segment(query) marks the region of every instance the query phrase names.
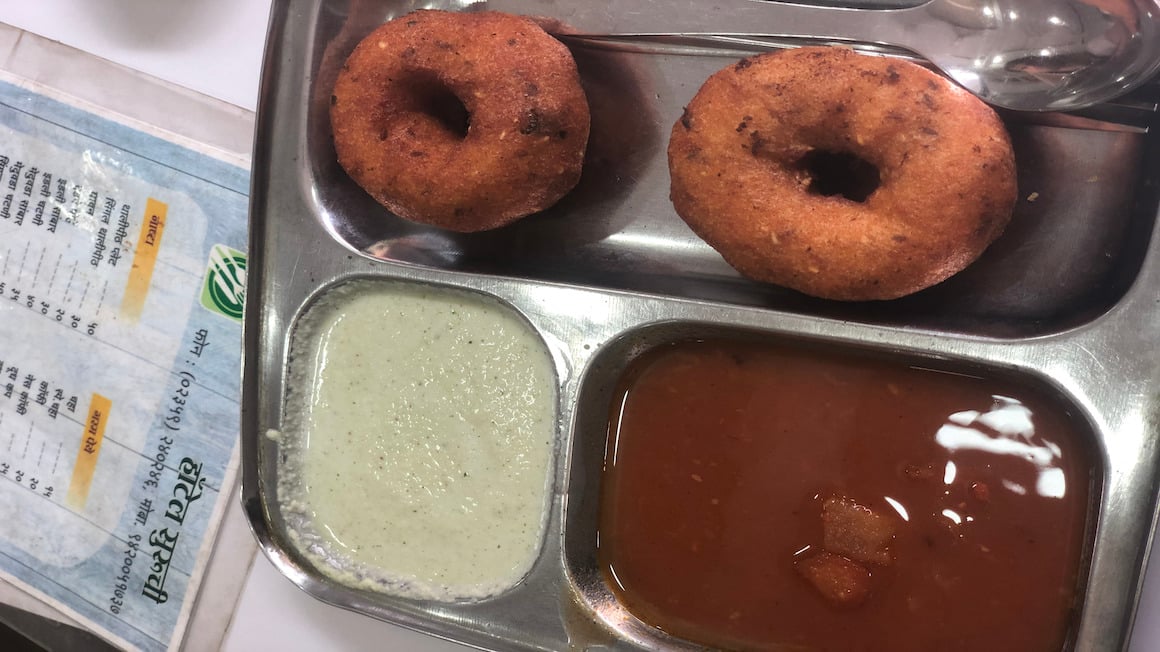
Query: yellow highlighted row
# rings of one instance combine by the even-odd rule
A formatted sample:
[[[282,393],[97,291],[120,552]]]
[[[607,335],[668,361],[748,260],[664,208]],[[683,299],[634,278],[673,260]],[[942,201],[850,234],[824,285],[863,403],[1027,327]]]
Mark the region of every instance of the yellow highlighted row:
[[[167,216],[167,204],[153,198],[148,198],[145,213],[137,243],[129,276],[121,307],[121,314],[131,322],[138,321],[142,313],[160,248]]]
[[[75,509],[80,510],[85,506],[91,485],[111,408],[111,400],[95,392],[92,396],[78,453],[67,495],[67,503]]]

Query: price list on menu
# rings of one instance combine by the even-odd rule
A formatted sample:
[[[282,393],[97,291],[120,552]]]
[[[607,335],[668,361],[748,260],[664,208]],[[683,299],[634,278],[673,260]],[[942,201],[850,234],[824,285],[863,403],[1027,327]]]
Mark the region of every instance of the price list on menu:
[[[39,596],[122,647],[163,650],[179,642],[225,501],[236,463],[240,321],[244,293],[247,172],[15,85],[0,82],[0,523],[0,575]]]

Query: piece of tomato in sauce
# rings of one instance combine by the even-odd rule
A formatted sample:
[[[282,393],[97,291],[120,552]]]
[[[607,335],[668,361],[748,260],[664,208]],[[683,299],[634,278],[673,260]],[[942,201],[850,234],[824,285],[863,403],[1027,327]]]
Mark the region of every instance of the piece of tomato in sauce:
[[[615,595],[637,618],[672,635],[713,647],[763,650],[1060,652],[1076,615],[1090,500],[1096,475],[1084,429],[1059,403],[1030,388],[997,378],[981,378],[914,367],[879,359],[739,341],[689,341],[659,347],[632,362],[613,394],[602,488],[597,561]]]

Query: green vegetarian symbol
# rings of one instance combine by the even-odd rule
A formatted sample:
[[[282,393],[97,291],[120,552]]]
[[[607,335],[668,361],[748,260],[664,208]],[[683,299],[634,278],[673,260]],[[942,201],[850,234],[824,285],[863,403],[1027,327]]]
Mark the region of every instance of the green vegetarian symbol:
[[[201,304],[209,310],[238,321],[242,320],[245,297],[246,269],[247,258],[245,253],[221,244],[216,244],[211,249],[201,296]]]

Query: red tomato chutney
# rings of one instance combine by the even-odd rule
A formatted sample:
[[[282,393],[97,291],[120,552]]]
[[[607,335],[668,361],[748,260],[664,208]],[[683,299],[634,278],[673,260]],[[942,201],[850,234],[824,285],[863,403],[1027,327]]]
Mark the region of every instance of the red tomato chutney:
[[[1058,403],[1023,386],[872,359],[732,341],[694,341],[659,347],[631,363],[613,397],[603,480],[597,558],[606,581],[620,601],[641,620],[672,635],[713,647],[748,650],[1059,652],[1067,642],[1076,616],[1090,496],[1095,476],[1086,439]]]

